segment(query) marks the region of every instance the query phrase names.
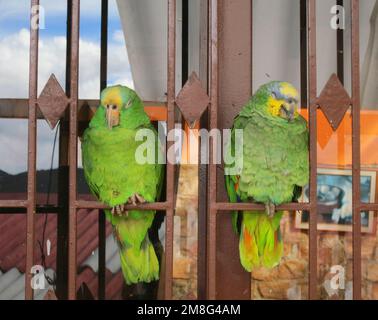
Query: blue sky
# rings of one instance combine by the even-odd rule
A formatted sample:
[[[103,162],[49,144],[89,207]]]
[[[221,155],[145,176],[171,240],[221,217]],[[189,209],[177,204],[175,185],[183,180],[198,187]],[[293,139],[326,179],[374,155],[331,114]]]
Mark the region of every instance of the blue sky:
[[[23,28],[29,29],[29,10],[30,0],[16,0],[12,1],[6,0],[0,0],[1,13],[0,14],[0,36],[16,32]],[[41,6],[45,8],[45,29],[40,31],[42,36],[48,36],[65,35],[66,1],[46,0],[40,0]],[[100,23],[101,0],[81,0],[81,37],[88,40],[95,41],[100,41]],[[115,0],[109,0],[109,33],[111,34],[115,31],[121,29],[117,7]]]
[[[29,42],[29,20],[30,0],[0,0],[0,64],[0,98],[28,98]],[[66,1],[46,0],[41,0],[40,3],[45,13],[45,29],[40,29],[39,56],[39,92],[41,91],[51,73],[55,74],[63,89],[65,85],[66,16]],[[99,98],[100,89],[99,85],[100,63],[100,42],[101,0],[81,0],[80,32],[79,93],[79,98]],[[108,85],[119,83],[133,87],[132,78],[121,24],[117,7],[116,0],[109,0],[108,67]],[[27,126],[25,120],[10,120],[0,119],[0,149],[4,155],[8,153],[9,157],[0,157],[0,169],[13,174],[25,171],[27,160]],[[47,123],[43,120],[38,122],[38,136],[37,169],[49,169],[54,135],[54,131],[50,130]],[[55,167],[57,164],[58,154],[56,149],[55,158]]]

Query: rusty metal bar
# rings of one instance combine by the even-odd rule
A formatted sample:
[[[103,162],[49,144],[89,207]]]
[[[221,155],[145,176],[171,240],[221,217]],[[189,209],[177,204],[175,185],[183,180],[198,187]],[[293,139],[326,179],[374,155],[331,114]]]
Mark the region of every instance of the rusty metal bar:
[[[78,74],[79,52],[79,30],[80,8],[80,0],[72,0],[71,4],[72,8],[72,18],[71,22],[72,32],[70,42],[71,42],[70,73],[71,78],[70,79],[70,124],[69,147],[69,260],[68,283],[68,298],[72,300],[76,299],[76,292],[77,246],[77,241],[76,237],[77,231],[77,210],[75,205],[77,193],[77,122],[78,100]]]
[[[378,203],[360,203],[360,212],[363,211],[378,211]]]
[[[98,229],[99,233],[98,237],[99,241],[98,248],[99,248],[98,263],[99,264],[98,271],[98,299],[103,301],[106,297],[106,279],[105,275],[106,269],[106,227],[105,214],[103,210],[99,210],[98,223]],[[100,89],[103,90],[107,85],[107,62],[108,54],[107,56],[108,46],[108,0],[101,0],[101,44],[100,67]]]
[[[361,232],[360,179],[360,94],[360,60],[359,51],[360,47],[359,38],[359,0],[352,0],[351,7],[351,46],[352,50],[351,59],[352,91],[352,180],[353,178],[352,184],[353,196],[352,200],[353,214],[353,298],[356,300],[361,300]]]
[[[308,34],[307,25],[307,0],[300,0],[300,65],[301,87],[301,108],[307,108],[308,104],[308,75],[307,71],[308,67],[307,38]]]
[[[21,119],[28,119],[28,99],[10,98],[0,98],[0,118]],[[91,117],[95,112],[100,104],[98,99],[79,99],[78,102],[78,109],[80,112],[78,115],[78,121],[89,121]],[[156,107],[165,107],[166,104],[162,102],[152,101],[143,101],[145,108]],[[37,119],[45,119],[39,109],[37,109]],[[66,93],[69,97],[69,91],[66,84]],[[65,118],[60,121],[64,122]],[[66,79],[70,79],[67,75]],[[83,112],[85,111],[92,111],[90,112]],[[67,66],[69,68],[69,62]],[[69,46],[69,43],[66,44]],[[69,82],[68,85],[69,88]]]
[[[209,180],[208,197],[209,205],[208,226],[207,257],[208,262],[207,281],[208,299],[215,300],[216,298],[216,216],[217,210],[216,206],[217,196],[216,188],[217,182],[217,176],[216,164],[214,163],[213,155],[216,144],[211,143],[209,153],[210,157],[209,172]],[[210,91],[210,130],[217,128],[218,87],[218,4],[216,0],[209,0],[209,67],[210,73],[208,86]]]
[[[217,108],[216,127],[220,130],[231,127],[234,118],[250,98],[252,94],[252,53],[253,3],[249,0],[231,1],[223,0],[217,1],[218,7],[217,11],[219,31],[217,43],[218,47],[218,67],[213,64],[213,69],[218,70],[218,76],[219,84],[213,82],[213,85],[218,85],[218,95]],[[227,214],[217,214],[216,219],[216,262],[216,299],[225,300],[233,299],[242,300],[251,300],[251,274],[245,271],[240,263],[238,248],[239,238],[232,230],[231,216]],[[218,202],[227,202],[228,199],[224,183],[224,172],[218,164],[216,170],[216,183],[214,182],[210,191]]]
[[[133,205],[128,205],[130,204],[125,205],[125,209],[129,211],[130,210],[166,210],[170,208],[171,208],[171,203],[167,201],[165,202],[148,203]],[[111,209],[111,208],[104,204],[100,202],[87,200],[78,200],[74,203],[78,210],[79,209]]]
[[[173,242],[174,224],[173,225],[174,214],[174,164],[169,161],[167,156],[167,179],[166,192],[167,202],[169,205],[166,211],[165,250],[165,276],[164,295],[165,299],[172,299],[173,265]],[[176,61],[176,0],[168,0],[168,42],[167,87],[167,107],[168,111],[167,128],[167,133],[174,129],[175,101],[175,83]],[[173,143],[172,141],[167,141],[167,150],[169,150]]]
[[[0,208],[26,208],[28,205],[28,201],[26,200],[0,200]]]
[[[207,291],[207,256],[206,252],[207,240],[207,215],[208,203],[207,194],[208,178],[207,165],[199,162],[198,169],[198,228],[197,237],[198,241],[197,264],[197,299],[202,300],[206,299]],[[208,18],[209,12],[208,1],[201,1],[200,8],[200,58],[199,77],[202,85],[208,93],[208,46]],[[208,110],[206,110],[200,120],[200,128],[208,128]],[[201,153],[201,146],[199,142],[198,147],[198,152],[199,158]]]
[[[317,109],[318,107],[316,103],[317,93],[317,73],[316,50],[316,0],[308,0],[307,16],[308,22],[308,45],[309,79],[308,83],[309,91],[309,120],[310,142],[310,151],[309,155],[310,159],[310,207],[309,230],[309,299],[313,300],[317,298]]]
[[[31,271],[34,261],[35,220],[36,196],[36,131],[37,123],[36,116],[38,87],[38,50],[39,30],[38,26],[33,25],[34,14],[40,14],[34,11],[39,4],[39,0],[31,0],[30,30],[29,77],[29,106],[28,129],[28,176],[27,181],[28,185],[27,192],[27,223],[26,246],[25,294],[25,300],[33,300],[33,290],[31,286],[31,282],[32,276]]]
[[[261,204],[255,203],[236,203],[216,202],[218,203],[214,204],[217,211],[229,211],[238,210],[242,211],[249,210],[259,210],[262,212],[260,213],[265,213],[265,206]],[[291,211],[302,210],[309,210],[310,208],[310,204],[308,203],[287,203],[289,204],[284,204],[276,207],[277,210]],[[217,212],[223,214],[225,213],[223,212]]]
[[[344,84],[344,29],[338,28],[336,32],[337,32],[337,74],[342,84]],[[343,7],[344,5],[344,0],[337,0],[336,4]]]
[[[68,154],[69,144],[69,125],[68,121],[69,115],[69,110],[67,107],[63,116],[59,123],[59,159],[58,182],[58,203],[59,209],[57,221],[57,249],[56,272],[57,276],[56,281],[56,294],[59,299],[67,299],[68,293],[68,248],[69,214],[69,158]],[[65,93],[68,98],[70,95],[70,76],[71,38],[71,25],[72,9],[71,2],[67,1],[66,6],[67,10],[66,27],[66,40],[65,75]]]

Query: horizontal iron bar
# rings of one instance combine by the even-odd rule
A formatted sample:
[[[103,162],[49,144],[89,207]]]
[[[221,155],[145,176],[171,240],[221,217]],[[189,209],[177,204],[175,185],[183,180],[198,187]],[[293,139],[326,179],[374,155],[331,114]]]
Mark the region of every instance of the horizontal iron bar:
[[[214,209],[218,211],[223,211],[244,210],[242,211],[251,210],[265,211],[265,207],[263,204],[251,203],[232,203],[222,202],[218,202],[213,204],[214,205]],[[289,211],[294,210],[309,210],[310,208],[310,203],[287,203],[289,204],[284,204],[276,207],[276,210],[285,210]]]
[[[2,98],[0,101],[0,118],[23,119],[28,119],[28,99],[22,99]],[[95,111],[99,104],[99,99],[83,99],[78,101],[78,121],[89,121],[89,114],[80,109],[84,106],[90,107],[88,109]],[[145,107],[154,106],[164,106],[167,104],[163,102],[143,101]],[[44,119],[44,117],[37,107],[37,119]]]
[[[0,214],[22,214],[26,213],[26,208],[22,207],[0,207]],[[50,207],[46,206],[37,206],[36,209],[36,213],[39,214],[54,214],[58,213],[61,209],[59,207],[53,206]]]
[[[28,204],[28,201],[26,200],[0,200],[0,208],[26,208]]]
[[[378,203],[360,203],[359,210],[362,211],[378,211]]]
[[[135,205],[125,205],[125,209],[128,210],[137,210],[135,209],[142,210],[166,210],[170,208],[171,204],[168,202],[156,202],[154,203],[147,203]],[[108,206],[103,204],[103,203],[95,201],[81,200],[77,200],[75,204],[77,209],[110,209]]]

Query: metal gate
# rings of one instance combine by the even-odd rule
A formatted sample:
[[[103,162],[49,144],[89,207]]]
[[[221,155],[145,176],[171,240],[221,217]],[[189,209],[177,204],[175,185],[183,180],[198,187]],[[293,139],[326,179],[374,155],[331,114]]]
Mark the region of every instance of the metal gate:
[[[60,151],[67,156],[66,163],[69,169],[67,185],[68,196],[62,203],[68,210],[68,221],[62,216],[60,222],[62,229],[60,237],[68,240],[68,277],[63,279],[62,287],[67,286],[68,299],[76,299],[77,248],[77,210],[82,209],[105,209],[101,203],[77,199],[77,171],[78,108],[79,26],[80,0],[68,0],[66,92],[62,93],[53,80],[48,86],[48,95],[37,97],[38,61],[38,29],[30,28],[30,57],[28,113],[28,175],[27,200],[0,200],[0,207],[27,209],[27,239],[26,270],[30,270],[34,264],[36,197],[36,135],[37,105],[43,103],[57,104],[57,99],[69,104],[69,110],[61,124]],[[227,1],[223,0],[208,0],[208,91],[207,115],[202,117],[201,126],[210,129],[230,127],[232,117],[252,94],[252,0]],[[233,210],[265,210],[263,205],[251,203],[227,203],[223,187],[222,169],[212,162],[215,145],[210,144],[210,165],[200,167],[198,282],[198,297],[211,299],[222,298],[250,298],[249,274],[243,272],[238,264],[236,238],[224,226],[230,223],[230,216],[226,214]],[[309,299],[317,299],[317,115],[317,110],[325,100],[330,104],[340,98],[334,93],[326,91],[321,97],[317,97],[316,18],[316,0],[303,0],[302,5],[302,20],[306,24],[302,36],[302,78],[303,82],[302,95],[308,97],[311,172],[310,177],[310,203],[292,203],[279,206],[278,210],[306,210],[310,212],[309,227]],[[361,299],[361,210],[378,210],[378,204],[360,203],[360,107],[359,0],[351,0],[351,13],[352,29],[351,38],[352,56],[351,61],[352,95],[346,103],[352,105],[353,182],[353,299]],[[128,204],[127,209],[161,210],[166,212],[166,240],[162,280],[164,284],[164,299],[172,299],[173,241],[173,221],[175,205],[175,179],[174,164],[167,163],[166,201],[133,206]],[[191,106],[186,103],[178,103],[175,93],[176,35],[176,0],[168,0],[168,42],[167,117],[167,130],[173,129],[178,106],[184,116],[190,113]],[[108,0],[102,0],[101,55],[101,88],[106,87],[106,70],[107,16]],[[105,268],[105,223],[104,216],[100,211],[99,222],[99,274],[104,274]],[[190,96],[195,101],[197,81],[192,79],[179,95]],[[33,291],[30,285],[32,274],[26,272],[25,298],[33,299]],[[99,297],[104,298],[105,277],[99,277]],[[230,92],[239,97],[236,104],[230,109]],[[202,111],[186,120],[199,120]],[[39,0],[31,0],[31,7],[39,5]],[[223,258],[225,252],[230,256],[226,262]],[[168,141],[167,150],[173,143]],[[240,55],[235,54],[236,50],[244,54]],[[236,77],[244,80],[235,82]],[[68,229],[64,230],[68,222]]]

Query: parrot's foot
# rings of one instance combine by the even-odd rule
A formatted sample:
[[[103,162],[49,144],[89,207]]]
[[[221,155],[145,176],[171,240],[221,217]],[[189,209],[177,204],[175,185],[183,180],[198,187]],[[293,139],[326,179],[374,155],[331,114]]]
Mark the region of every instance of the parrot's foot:
[[[127,216],[129,211],[125,210],[125,205],[123,204],[120,205],[117,205],[112,208],[111,211],[112,215],[118,214],[116,215],[121,216],[125,214]]]
[[[137,194],[133,194],[130,198],[129,196],[128,203],[128,204],[132,204],[135,205],[139,203],[144,204],[142,203],[146,203],[146,200],[140,195],[136,193]]]
[[[267,203],[266,202],[265,208],[266,206],[266,212],[271,219],[274,215],[276,211],[275,205],[271,202]]]

